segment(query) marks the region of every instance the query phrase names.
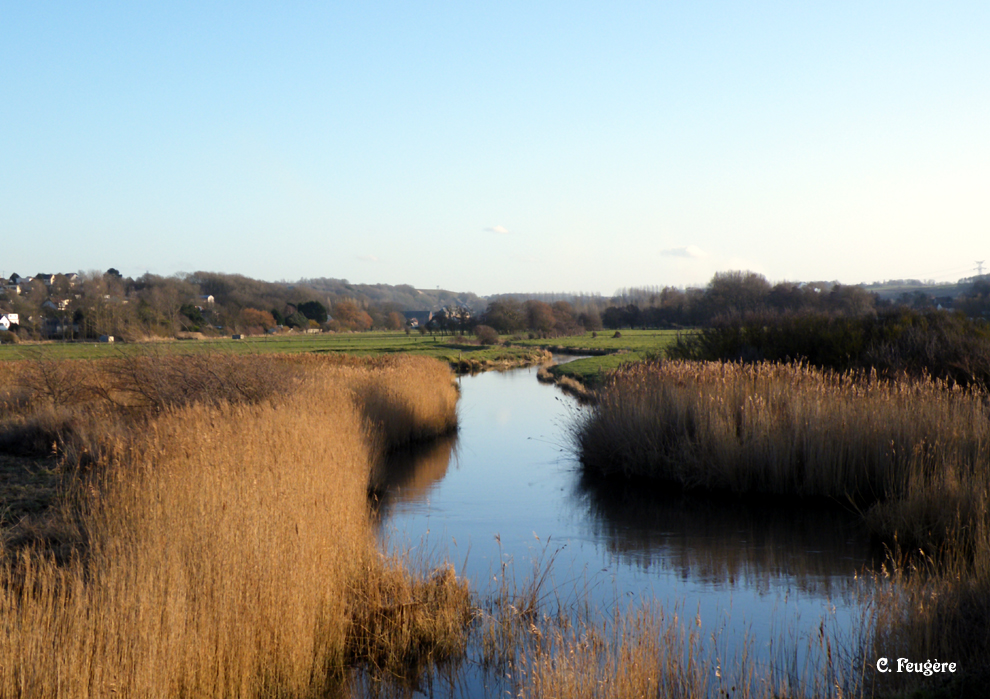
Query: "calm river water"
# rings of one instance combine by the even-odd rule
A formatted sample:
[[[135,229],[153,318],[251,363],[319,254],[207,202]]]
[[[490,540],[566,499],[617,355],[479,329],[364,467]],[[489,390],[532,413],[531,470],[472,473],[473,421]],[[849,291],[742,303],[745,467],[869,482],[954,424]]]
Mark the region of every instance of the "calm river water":
[[[854,574],[871,565],[871,549],[856,517],[837,508],[758,506],[659,492],[641,486],[609,487],[583,479],[568,444],[568,431],[582,408],[556,388],[538,383],[534,368],[461,377],[458,436],[398,458],[381,505],[381,535],[385,546],[411,549],[431,560],[447,557],[477,590],[484,590],[504,560],[512,563],[520,580],[533,570],[533,560],[555,556],[551,573],[557,590],[565,596],[584,597],[603,610],[639,600],[654,600],[693,620],[698,616],[705,632],[718,632],[722,651],[730,657],[748,644],[750,656],[769,658],[771,644],[777,654],[783,642],[796,666],[825,623],[832,631],[854,630],[859,613],[854,594]]]

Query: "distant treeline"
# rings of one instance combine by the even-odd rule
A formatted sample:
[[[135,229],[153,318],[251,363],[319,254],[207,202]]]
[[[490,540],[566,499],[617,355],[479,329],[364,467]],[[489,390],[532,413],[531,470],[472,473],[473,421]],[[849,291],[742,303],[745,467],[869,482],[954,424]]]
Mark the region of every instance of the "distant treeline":
[[[844,285],[833,282],[782,282],[771,285],[764,276],[750,272],[730,271],[716,274],[706,288],[642,287],[619,290],[611,299],[604,300],[600,297],[575,297],[574,306],[581,312],[592,308],[598,312],[604,327],[609,329],[703,327],[725,318],[755,313],[778,314],[820,313],[853,317],[877,313],[894,307],[907,307],[917,310],[955,310],[973,318],[990,317],[990,278],[984,277],[967,282],[955,296],[933,296],[917,291],[901,294],[897,299],[887,299],[859,285]]]
[[[240,275],[204,272],[163,277],[151,274],[129,279],[112,268],[103,273],[38,275],[33,280],[0,285],[0,313],[18,314],[17,336],[87,338],[112,335],[128,339],[146,336],[171,336],[183,332],[256,334],[286,328],[310,331],[339,330],[401,329],[407,326],[405,312],[446,310],[444,318],[457,317],[456,327],[434,322],[423,330],[469,332],[480,323],[503,335],[526,333],[548,338],[602,329],[707,327],[753,314],[817,314],[857,318],[904,305],[918,310],[949,308],[975,318],[990,316],[990,278],[976,278],[953,297],[932,297],[916,290],[891,301],[862,287],[825,282],[771,284],[762,274],[734,271],[717,273],[705,288],[643,287],[622,289],[610,298],[595,294],[502,294],[483,299],[472,293],[414,288],[408,285],[366,285],[326,278],[287,282],[265,282]]]
[[[928,376],[964,386],[975,385],[990,387],[990,324],[981,319],[971,319],[958,312],[920,311],[901,306],[856,316],[810,311],[795,313],[752,313],[737,317],[723,316],[697,333],[682,337],[667,352],[667,356],[676,359],[746,361],[797,361],[837,371],[858,370],[875,371],[883,377]]]
[[[624,303],[617,303],[602,311],[602,321],[606,328],[639,327],[658,328],[706,326],[722,316],[737,316],[755,312],[788,313],[814,311],[852,315],[871,313],[882,303],[877,296],[859,287],[822,282],[804,283],[782,282],[772,286],[761,274],[731,271],[716,274],[706,288],[681,290],[676,288],[623,290],[619,296]]]
[[[847,286],[831,283],[780,283],[772,286],[763,276],[750,272],[717,273],[706,288],[646,287],[623,289],[610,298],[593,295],[556,294],[548,295],[525,295],[507,294],[493,297],[481,322],[504,334],[526,331],[548,336],[572,334],[576,331],[602,329],[703,327],[724,316],[738,316],[759,311],[772,313],[818,311],[855,316],[874,312],[886,303],[858,286]]]
[[[91,272],[80,275],[38,275],[26,281],[0,283],[0,313],[14,313],[18,319],[13,333],[0,333],[9,339],[24,338],[92,339],[104,335],[127,339],[174,335],[185,332],[210,334],[232,333],[259,334],[281,328],[305,330],[339,330],[400,329],[406,325],[404,311],[428,311],[450,306],[481,311],[486,302],[475,294],[436,290],[417,290],[410,286],[368,285],[350,284],[346,280],[316,279],[297,282],[266,282],[241,275],[204,272],[163,277],[149,273],[136,278],[125,277],[113,267],[105,272]]]

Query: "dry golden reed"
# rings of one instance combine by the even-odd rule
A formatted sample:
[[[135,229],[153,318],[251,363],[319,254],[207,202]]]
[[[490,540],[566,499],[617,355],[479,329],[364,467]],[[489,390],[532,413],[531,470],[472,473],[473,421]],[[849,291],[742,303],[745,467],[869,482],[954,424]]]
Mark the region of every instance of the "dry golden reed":
[[[990,517],[990,396],[980,389],[967,390],[932,379],[877,380],[876,375],[822,371],[799,365],[671,362],[632,365],[617,372],[601,393],[600,400],[574,434],[587,468],[605,473],[655,477],[693,488],[823,497],[857,504],[871,529],[888,544],[896,559],[885,569],[890,578],[879,577],[865,585],[865,616],[852,649],[854,657],[839,666],[847,678],[861,672],[860,692],[899,695],[920,682],[955,682],[944,696],[951,696],[968,686],[983,687],[990,672]],[[867,660],[883,657],[955,661],[963,671],[958,678],[908,678],[874,673]],[[812,695],[831,687],[827,674]],[[772,676],[773,667],[760,671],[762,677]]]
[[[920,544],[938,544],[951,531],[985,525],[990,459],[990,412],[987,394],[928,379],[883,381],[870,374],[841,374],[793,364],[738,364],[670,361],[631,365],[618,371],[603,390],[598,403],[574,434],[584,465],[598,472],[655,477],[693,487],[737,492],[828,497],[866,507],[879,503],[869,519],[882,535]]]
[[[370,663],[395,669],[429,661],[462,646],[470,608],[466,585],[446,569],[421,579],[379,553],[369,523],[366,493],[374,452],[394,439],[421,438],[454,425],[456,394],[447,368],[419,360],[335,366],[333,362],[296,360],[298,385],[254,401],[176,401],[108,436],[100,467],[72,501],[82,544],[72,562],[59,565],[41,549],[3,554],[0,582],[0,695],[7,697],[198,696],[321,696],[341,686],[348,663]],[[400,413],[407,417],[400,432],[385,432],[369,423],[368,414]]]

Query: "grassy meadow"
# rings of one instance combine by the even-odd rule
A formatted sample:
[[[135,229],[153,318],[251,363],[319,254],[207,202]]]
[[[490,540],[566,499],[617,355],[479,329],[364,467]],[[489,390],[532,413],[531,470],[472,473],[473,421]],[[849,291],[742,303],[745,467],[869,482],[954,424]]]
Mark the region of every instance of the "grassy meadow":
[[[337,333],[249,336],[236,340],[226,337],[218,339],[170,340],[142,343],[47,342],[0,345],[0,361],[16,361],[26,359],[96,359],[145,355],[151,352],[159,354],[299,354],[303,353],[344,354],[355,356],[378,356],[394,354],[410,354],[435,358],[446,362],[457,370],[476,371],[538,363],[548,357],[537,347],[483,347],[472,343],[473,338],[423,335],[398,331],[375,331],[355,333]]]
[[[502,339],[514,345],[542,347],[565,353],[579,354],[595,352],[612,353],[622,350],[644,354],[656,351],[673,343],[679,335],[683,335],[685,331],[648,329],[624,329],[619,331],[604,330],[548,339],[528,338],[514,336]]]
[[[622,365],[640,361],[663,352],[667,348],[673,345],[689,331],[659,330],[629,330],[588,332],[584,334],[547,340],[532,339],[508,340],[514,345],[543,348],[563,354],[592,354],[590,356],[548,368],[548,380],[559,382],[564,386],[573,385],[561,380],[566,379],[580,384],[587,389],[594,389],[603,385],[608,374]]]

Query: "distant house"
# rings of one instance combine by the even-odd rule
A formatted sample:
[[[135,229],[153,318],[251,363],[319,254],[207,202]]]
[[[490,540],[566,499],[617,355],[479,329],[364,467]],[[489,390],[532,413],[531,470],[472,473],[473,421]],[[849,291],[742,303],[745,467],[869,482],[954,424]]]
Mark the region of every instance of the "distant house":
[[[56,275],[54,274],[46,274],[40,273],[35,275],[34,279],[41,281],[47,286],[50,286],[54,283]]]
[[[49,338],[58,337],[64,337],[65,335],[78,332],[78,326],[72,323],[69,320],[56,317],[49,317],[42,320],[39,329],[42,335]]]
[[[434,316],[433,311],[406,311],[402,313],[405,317],[407,327],[414,328],[426,328]]]
[[[19,315],[15,313],[9,313],[5,314],[0,314],[0,329],[7,331],[14,325],[19,325]]]
[[[42,309],[43,308],[50,311],[65,311],[71,303],[71,299],[48,299],[41,304]]]
[[[203,295],[199,297],[205,304],[211,305],[215,303],[214,295]]]
[[[25,284],[33,280],[29,277],[23,277],[15,273],[9,277],[8,282],[8,286],[15,286]]]

